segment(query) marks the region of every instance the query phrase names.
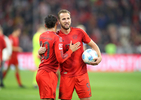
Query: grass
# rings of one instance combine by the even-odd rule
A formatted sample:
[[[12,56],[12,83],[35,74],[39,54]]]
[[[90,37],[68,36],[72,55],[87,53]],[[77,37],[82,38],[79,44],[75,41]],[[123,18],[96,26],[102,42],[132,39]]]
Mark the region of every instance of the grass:
[[[92,95],[91,100],[141,100],[141,72],[125,73],[107,73],[93,72],[89,72],[89,74],[91,86]],[[15,78],[14,72],[13,70],[9,71],[9,72],[4,80],[5,86],[5,88],[1,88],[0,91],[0,100],[40,100],[38,90],[33,88],[32,83],[33,72],[29,71],[22,71],[20,72],[22,81],[23,83],[26,87],[25,89],[19,88]],[[77,96],[76,92],[74,92],[72,100],[79,100],[78,96]],[[58,96],[58,88],[57,90],[57,98]],[[57,99],[55,100],[60,100],[58,99]]]

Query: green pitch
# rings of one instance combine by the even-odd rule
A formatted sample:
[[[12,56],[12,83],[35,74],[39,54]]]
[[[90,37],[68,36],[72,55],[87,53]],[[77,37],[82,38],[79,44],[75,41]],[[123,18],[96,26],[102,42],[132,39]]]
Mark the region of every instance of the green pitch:
[[[95,73],[89,72],[90,82],[91,83],[92,95],[91,100],[141,100],[141,72],[125,73]],[[15,77],[14,71],[10,70],[5,79],[4,78],[5,88],[0,88],[0,100],[40,100],[38,90],[33,88],[32,83],[33,72],[29,71],[22,71],[20,72],[22,81],[26,88],[19,88],[17,83]],[[79,100],[78,97],[75,92],[74,92],[72,100]],[[58,96],[58,88],[57,90],[57,98]],[[57,99],[55,100],[60,100],[58,99]]]

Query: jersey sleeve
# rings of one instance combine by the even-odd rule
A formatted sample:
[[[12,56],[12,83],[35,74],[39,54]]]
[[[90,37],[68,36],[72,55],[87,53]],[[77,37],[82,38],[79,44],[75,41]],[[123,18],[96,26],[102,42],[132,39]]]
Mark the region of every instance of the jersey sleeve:
[[[6,43],[4,39],[4,37],[2,40],[3,44],[2,42],[3,46],[3,49],[6,48]]]
[[[91,39],[88,34],[84,31],[82,29],[83,36],[82,40],[84,43],[88,43],[92,40]]]
[[[72,53],[72,50],[70,49],[65,53],[63,53],[63,47],[62,38],[60,37],[56,39],[55,44],[55,52],[57,60],[59,63],[62,63],[70,57]]]
[[[13,47],[13,41],[12,36],[9,36],[9,39]]]
[[[5,41],[7,50],[9,55],[13,54],[12,53],[12,45],[9,38],[6,36],[4,37]]]

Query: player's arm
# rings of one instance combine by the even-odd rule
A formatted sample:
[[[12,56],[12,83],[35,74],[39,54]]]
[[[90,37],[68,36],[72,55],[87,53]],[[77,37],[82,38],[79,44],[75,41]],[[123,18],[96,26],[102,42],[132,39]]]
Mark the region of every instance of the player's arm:
[[[3,49],[7,47],[6,44],[5,40],[3,38],[3,44],[2,42],[3,46]]]
[[[74,44],[73,45],[71,40],[70,45],[70,47],[68,51],[64,54],[63,51],[63,45],[60,41],[59,43],[59,39],[55,44],[55,51],[56,57],[59,63],[62,63],[71,56],[71,54],[77,50],[81,47],[80,44],[80,42],[78,42]],[[46,49],[46,47],[41,46],[39,50],[38,49],[38,53],[40,56],[45,53]]]
[[[58,40],[57,42],[56,40],[55,47],[55,51],[56,57],[59,63],[62,63],[70,57],[72,53],[79,49],[80,47],[80,42],[78,42],[72,45],[72,41],[70,42],[70,46],[69,50],[65,53],[63,53],[63,43]]]
[[[8,52],[9,57],[12,53],[12,44],[7,36],[5,36],[6,45],[8,49],[7,48]]]
[[[12,51],[21,52],[22,52],[22,48],[18,46],[13,46],[13,39],[11,38],[9,38],[11,42],[12,46]]]
[[[81,30],[84,36],[83,37],[83,42],[86,43],[93,49],[98,53],[98,58],[94,59],[95,62],[89,63],[92,65],[97,65],[101,62],[102,58],[100,50],[96,43],[89,37],[85,31]]]
[[[93,65],[97,65],[101,62],[102,58],[100,50],[97,44],[92,40],[88,43],[89,46],[97,52],[98,56],[98,58],[94,59],[96,61],[89,64]]]
[[[19,47],[15,46],[12,46],[12,50],[18,52],[22,52],[22,48],[18,46]]]
[[[1,49],[4,50],[4,48],[6,48],[6,43],[5,40],[3,38],[1,38],[3,40],[1,41],[2,42],[1,45],[2,45],[2,48]],[[2,64],[2,59],[0,58],[0,68]],[[1,57],[2,55],[0,55]],[[2,54],[2,53],[1,54]]]

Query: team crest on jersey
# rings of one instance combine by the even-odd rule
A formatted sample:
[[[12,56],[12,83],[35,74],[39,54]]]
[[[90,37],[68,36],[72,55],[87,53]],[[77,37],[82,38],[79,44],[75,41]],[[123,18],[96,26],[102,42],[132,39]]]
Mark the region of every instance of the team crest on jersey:
[[[74,38],[72,39],[77,39],[78,35],[76,35],[76,34],[72,36]]]
[[[59,44],[59,50],[62,50],[63,48],[63,44]]]

